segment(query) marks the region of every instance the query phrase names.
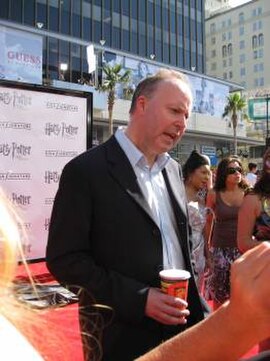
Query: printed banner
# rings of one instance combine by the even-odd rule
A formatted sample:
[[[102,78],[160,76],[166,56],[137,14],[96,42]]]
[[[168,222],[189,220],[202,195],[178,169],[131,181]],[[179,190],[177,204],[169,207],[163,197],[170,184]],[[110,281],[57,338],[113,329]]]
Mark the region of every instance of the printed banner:
[[[0,86],[0,185],[14,206],[22,221],[18,226],[26,230],[27,238],[22,232],[22,242],[28,259],[44,258],[52,207],[63,167],[69,160],[86,150],[87,136],[87,99],[83,97],[4,87]]]
[[[206,79],[198,75],[187,75],[190,82],[193,95],[193,112],[205,114],[221,118],[227,101],[227,97],[229,94],[229,86],[221,83]],[[131,73],[129,84],[117,84],[116,89],[116,96],[119,98],[127,98],[127,92],[129,89],[134,90],[136,85],[144,78],[155,73],[161,69],[158,65],[119,55],[109,52],[105,52],[104,57],[105,63],[111,66],[120,63],[124,70],[129,69]]]
[[[8,27],[0,26],[0,78],[3,79],[35,84],[42,84],[42,36],[37,35],[22,31],[12,29]]]

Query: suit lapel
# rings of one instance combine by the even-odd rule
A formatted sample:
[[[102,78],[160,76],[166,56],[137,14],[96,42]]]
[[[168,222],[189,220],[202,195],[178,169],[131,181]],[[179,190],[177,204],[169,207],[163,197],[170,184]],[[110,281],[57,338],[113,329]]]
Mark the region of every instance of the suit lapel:
[[[136,175],[127,157],[122,149],[116,140],[114,136],[106,143],[107,156],[109,171],[114,178],[120,185],[130,196],[147,214],[151,219],[155,222],[150,208],[138,184]]]

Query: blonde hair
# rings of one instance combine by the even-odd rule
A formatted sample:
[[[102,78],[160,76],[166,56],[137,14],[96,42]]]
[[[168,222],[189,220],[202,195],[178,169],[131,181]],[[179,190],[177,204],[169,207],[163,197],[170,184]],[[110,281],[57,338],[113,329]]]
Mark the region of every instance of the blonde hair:
[[[38,352],[45,359],[62,359],[66,361],[74,359],[72,351],[72,346],[68,339],[67,334],[73,336],[76,330],[62,328],[58,321],[61,308],[50,307],[49,319],[46,318],[47,310],[35,309],[19,299],[18,295],[14,289],[14,282],[17,270],[18,260],[22,262],[26,271],[29,281],[37,297],[39,297],[35,284],[24,255],[23,247],[21,243],[22,234],[25,240],[26,235],[25,231],[18,228],[18,224],[22,224],[21,220],[14,208],[0,188],[0,315],[9,321],[28,341]],[[86,352],[87,358],[90,354],[92,360],[100,360],[102,356],[101,344],[99,338],[94,335],[81,335],[91,339],[91,347]],[[93,311],[85,315],[87,322],[96,323],[96,327],[101,329],[105,326],[99,318],[98,309],[111,310],[110,307],[99,305],[93,305]],[[65,309],[65,319],[74,317],[74,310],[77,315],[77,307],[73,308],[71,306]]]
[[[44,315],[47,310],[40,310],[34,309],[24,302],[19,300],[14,289],[14,280],[17,272],[18,260],[22,262],[26,271],[29,281],[38,297],[38,293],[35,287],[34,281],[24,256],[23,248],[21,242],[21,229],[19,232],[18,224],[22,223],[14,208],[0,188],[0,315],[9,321],[18,330],[39,353],[42,357],[47,358],[48,354],[58,354],[63,357],[65,354],[59,346],[61,343],[61,348],[65,344],[64,348],[69,348],[64,338],[64,331],[60,329],[52,335],[50,326]],[[53,326],[53,321],[50,325]]]
[[[10,287],[15,276],[17,265],[18,257],[24,263],[28,276],[32,281],[31,275],[27,266],[25,259],[21,242],[21,238],[17,224],[22,222],[2,190],[0,188],[0,254],[1,258],[0,267],[0,290],[5,290]]]

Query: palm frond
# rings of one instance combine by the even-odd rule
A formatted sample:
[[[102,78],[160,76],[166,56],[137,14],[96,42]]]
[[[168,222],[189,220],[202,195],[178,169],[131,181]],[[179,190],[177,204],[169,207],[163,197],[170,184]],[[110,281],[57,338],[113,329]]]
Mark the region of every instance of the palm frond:
[[[117,84],[121,83],[125,83],[129,82],[130,78],[130,70],[126,70],[124,71],[121,64],[116,64],[112,66],[108,65],[103,66],[103,71],[104,77],[102,83],[97,90],[108,93],[107,98],[108,109],[109,115],[109,133],[113,135],[113,109],[116,97],[116,88]]]

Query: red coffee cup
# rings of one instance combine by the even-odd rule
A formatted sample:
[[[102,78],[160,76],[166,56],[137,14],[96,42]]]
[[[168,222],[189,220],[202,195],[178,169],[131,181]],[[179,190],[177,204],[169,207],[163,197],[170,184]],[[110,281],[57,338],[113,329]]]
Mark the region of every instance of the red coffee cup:
[[[180,269],[167,269],[159,272],[159,275],[161,279],[161,291],[169,295],[180,298],[186,301],[187,299],[188,290],[189,278],[191,277],[190,272]]]

